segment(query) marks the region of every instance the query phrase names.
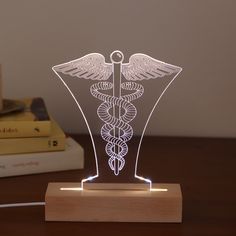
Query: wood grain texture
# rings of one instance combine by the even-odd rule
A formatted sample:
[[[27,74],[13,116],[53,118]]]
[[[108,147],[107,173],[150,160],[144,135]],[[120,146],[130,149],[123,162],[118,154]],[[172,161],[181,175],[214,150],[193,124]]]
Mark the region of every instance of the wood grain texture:
[[[69,221],[102,222],[182,222],[182,196],[180,186],[179,184],[153,184],[153,188],[161,190],[165,189],[168,191],[161,191],[139,190],[136,184],[128,184],[128,189],[126,184],[106,184],[106,189],[85,190],[61,190],[61,188],[80,188],[80,184],[70,183],[49,183],[45,199],[46,203],[45,210],[45,219],[48,221]],[[116,185],[120,185],[117,188]],[[125,187],[122,189],[122,185]]]

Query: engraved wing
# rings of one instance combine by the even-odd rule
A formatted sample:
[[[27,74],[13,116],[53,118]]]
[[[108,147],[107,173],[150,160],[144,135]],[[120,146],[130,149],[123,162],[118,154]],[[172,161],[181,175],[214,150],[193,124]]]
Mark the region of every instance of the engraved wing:
[[[155,79],[155,78],[167,76],[173,74],[179,73],[182,69],[181,67],[175,66],[155,59],[147,55],[143,54],[135,54],[130,57],[129,62],[130,63],[127,63],[122,65],[122,73],[127,80],[134,80],[132,81],[138,80],[142,80]]]
[[[106,80],[111,76],[112,72],[112,64],[106,63],[105,64],[105,59],[103,55],[97,53],[93,53],[87,55],[83,57],[69,62],[54,66],[52,69],[57,72],[60,72],[71,76],[85,79],[98,80]]]

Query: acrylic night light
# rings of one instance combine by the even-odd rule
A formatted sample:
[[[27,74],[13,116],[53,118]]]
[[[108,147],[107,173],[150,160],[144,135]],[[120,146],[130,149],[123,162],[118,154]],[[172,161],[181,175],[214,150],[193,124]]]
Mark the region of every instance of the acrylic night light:
[[[182,222],[182,200],[180,184],[157,184],[139,174],[138,163],[140,150],[143,137],[150,119],[161,98],[171,84],[181,71],[181,68],[155,59],[145,54],[135,54],[130,57],[128,63],[124,63],[124,54],[119,51],[113,51],[110,56],[110,63],[105,62],[104,56],[97,53],[92,53],[78,59],[54,66],[53,70],[71,95],[83,116],[89,132],[94,153],[95,172],[78,183],[50,183],[47,190],[45,213],[47,221],[110,221],[133,222]]]

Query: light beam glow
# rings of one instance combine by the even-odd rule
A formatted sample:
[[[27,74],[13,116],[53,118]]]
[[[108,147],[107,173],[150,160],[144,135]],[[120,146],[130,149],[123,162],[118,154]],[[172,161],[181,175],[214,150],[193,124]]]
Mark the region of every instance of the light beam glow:
[[[74,188],[72,187],[70,188],[60,188],[60,190],[65,191],[82,191],[83,189],[84,188],[78,187],[76,188],[75,186]]]
[[[153,192],[166,192],[169,190],[165,188],[151,188],[150,191]]]

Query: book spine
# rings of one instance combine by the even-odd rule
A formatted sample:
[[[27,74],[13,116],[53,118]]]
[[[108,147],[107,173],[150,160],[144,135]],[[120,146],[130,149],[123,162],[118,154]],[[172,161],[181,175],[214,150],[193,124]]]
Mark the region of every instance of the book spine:
[[[49,121],[1,121],[0,124],[0,138],[12,138],[31,137],[36,137],[49,136],[51,132],[51,122]]]
[[[65,148],[65,136],[50,136],[52,137],[21,138],[14,138],[0,139],[0,155],[9,154],[32,153],[39,152],[44,152],[55,151],[64,150]]]
[[[77,144],[75,145],[79,146],[73,149],[68,151],[68,150],[57,152],[46,153],[24,154],[12,155],[8,155],[0,156],[0,177],[14,176],[21,175],[40,173],[67,170],[80,169],[84,168],[84,152],[82,148]]]

